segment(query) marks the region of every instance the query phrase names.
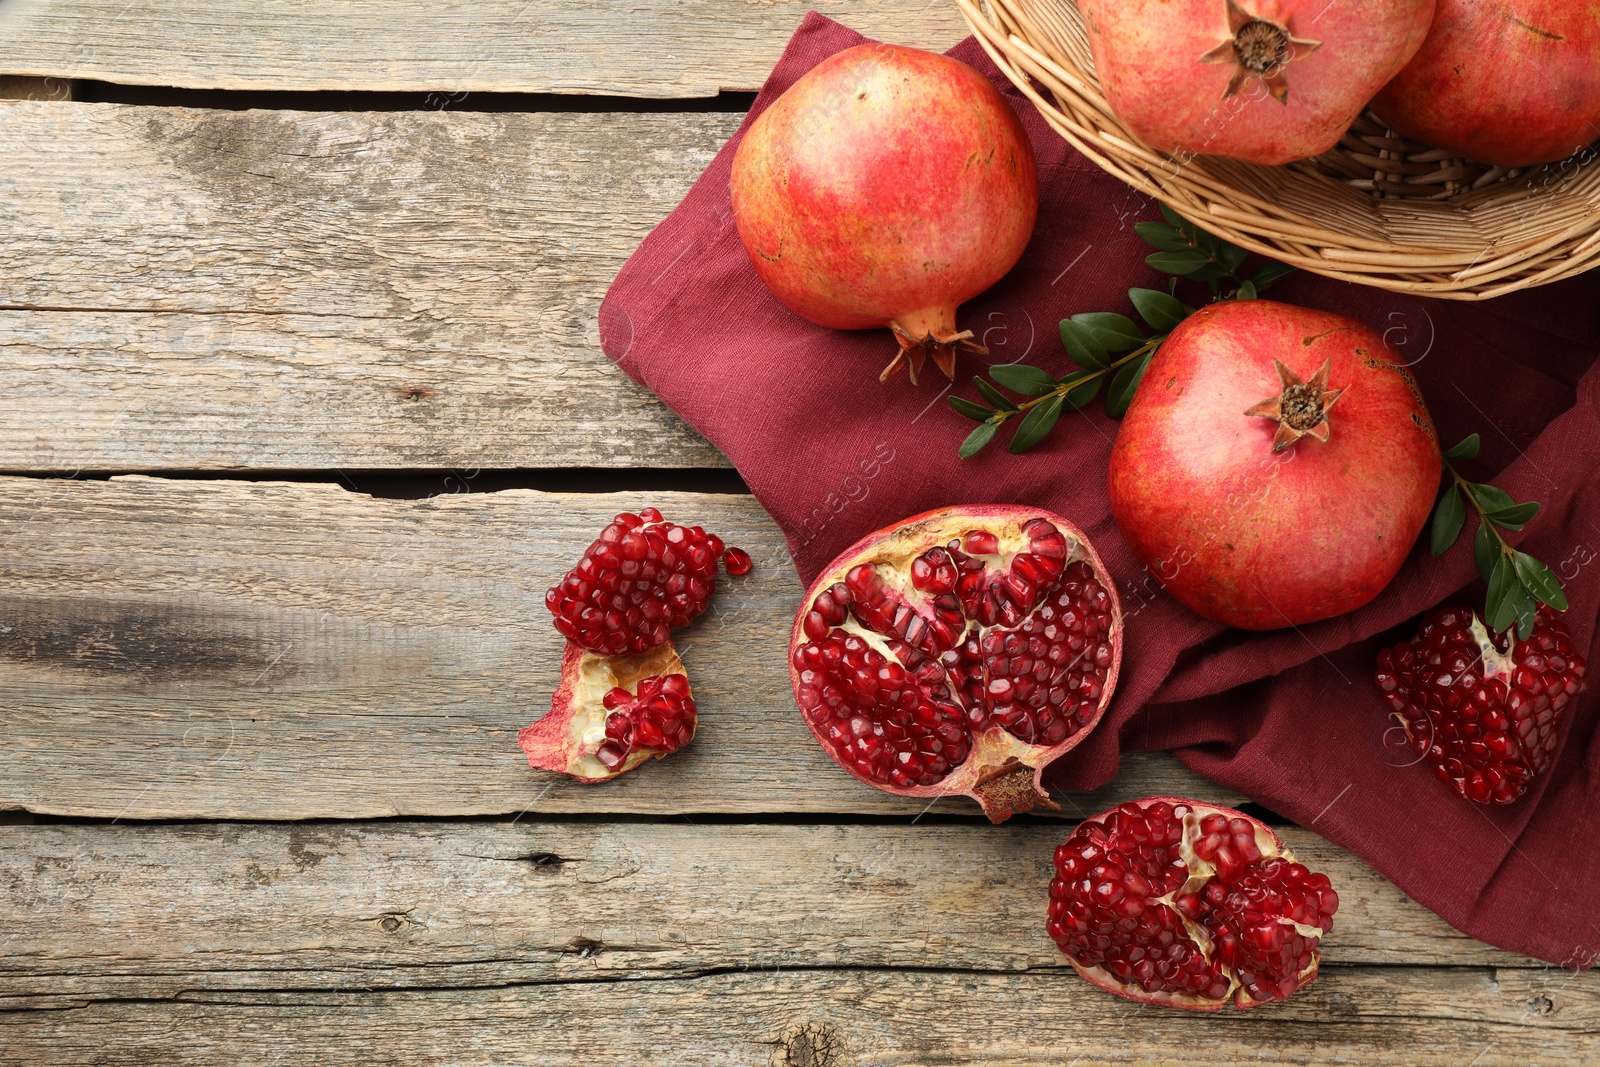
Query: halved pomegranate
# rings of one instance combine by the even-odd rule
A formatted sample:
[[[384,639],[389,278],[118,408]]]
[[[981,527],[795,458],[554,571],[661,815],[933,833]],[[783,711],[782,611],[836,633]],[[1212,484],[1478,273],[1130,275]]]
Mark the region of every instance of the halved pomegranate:
[[[1268,826],[1236,810],[1180,798],[1158,797],[1128,803],[1084,821],[1055,852],[1055,876],[1049,887],[1048,931],[1082,977],[1126,999],[1210,1012],[1231,1004],[1242,1009],[1286,998],[1315,979],[1320,961],[1320,938],[1330,931],[1339,900],[1327,877],[1300,865]]]
[[[1071,522],[1041,509],[993,504],[931,511],[864,538],[833,561],[805,594],[791,634],[791,681],[804,720],[826,752],[857,778],[887,792],[914,797],[973,796],[994,823],[1037,806],[1058,808],[1038,783],[1043,767],[1075,746],[1098,722],[1111,698],[1120,665],[1123,617],[1113,583],[1088,540]]]
[[[670,641],[640,655],[600,656],[568,642],[563,657],[561,683],[552,698],[551,712],[519,733],[518,741],[533,767],[567,774],[586,782],[604,781],[628,772],[650,758],[660,758],[686,745],[692,739],[698,719],[684,667]]]

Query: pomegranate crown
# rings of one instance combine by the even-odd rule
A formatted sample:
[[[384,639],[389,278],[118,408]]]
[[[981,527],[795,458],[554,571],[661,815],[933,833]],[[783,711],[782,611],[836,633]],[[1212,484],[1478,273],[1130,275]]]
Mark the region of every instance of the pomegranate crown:
[[[1275,359],[1274,364],[1282,386],[1281,393],[1257,403],[1245,412],[1246,416],[1268,418],[1279,424],[1273,439],[1272,451],[1276,453],[1287,449],[1303,436],[1310,436],[1322,442],[1330,441],[1330,428],[1327,412],[1346,390],[1327,388],[1331,362],[1326,360],[1308,382],[1279,360]]]
[[[1234,70],[1224,94],[1225,99],[1236,94],[1250,77],[1258,77],[1273,98],[1287,105],[1289,88],[1285,72],[1291,62],[1304,58],[1320,47],[1321,42],[1293,37],[1286,21],[1248,12],[1235,0],[1225,0],[1230,36],[1200,56],[1200,62],[1211,64],[1233,64]]]

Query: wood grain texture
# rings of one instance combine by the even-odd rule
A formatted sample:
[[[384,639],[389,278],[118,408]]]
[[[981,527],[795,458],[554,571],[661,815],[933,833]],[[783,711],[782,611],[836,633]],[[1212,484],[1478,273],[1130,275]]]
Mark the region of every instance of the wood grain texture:
[[[785,650],[800,589],[779,532],[750,496],[657,493],[648,497],[514,491],[383,501],[327,485],[133,478],[100,481],[0,478],[0,716],[0,808],[100,817],[285,819],[560,812],[844,812],[918,814],[925,806],[857,783],[822,754],[793,707]],[[557,679],[561,645],[542,598],[616,512],[648,505],[709,528],[752,553],[756,571],[743,579],[724,578],[709,612],[675,637],[695,687],[701,722],[693,746],[597,787],[526,767],[516,730],[544,714]],[[1063,801],[1087,814],[1127,798],[1162,793],[1232,800],[1163,754],[1132,755],[1114,785]],[[933,811],[975,814],[976,807],[960,799],[938,802]]]
[[[513,823],[212,824],[8,827],[0,836],[0,913],[7,915],[0,958],[0,1010],[125,997],[172,998],[202,990],[343,990],[357,968],[362,989],[556,983],[690,977],[725,970],[797,971],[836,968],[1014,972],[1071,970],[1044,930],[1043,914],[1053,854],[1068,828],[1054,825],[869,825],[797,826],[552,822],[530,815]],[[1330,963],[1544,968],[1539,962],[1491,948],[1454,931],[1352,856],[1306,831],[1290,828],[1283,835],[1298,860],[1329,875],[1342,899],[1335,930],[1324,945]]]
[[[968,33],[953,5],[916,0],[761,0],[635,0],[631,3],[562,3],[552,0],[348,0],[334,5],[292,0],[9,0],[0,10],[0,73],[99,79],[126,84],[254,90],[347,90],[594,93],[651,97],[705,97],[723,90],[757,90],[807,11],[814,8],[870,36],[943,51]]]
[[[175,1000],[103,1001],[58,1010],[0,1012],[0,1058],[31,1067],[86,1064],[184,1067],[229,1062],[305,1065],[639,1065],[658,1067],[922,1067],[926,1065],[1270,1064],[1435,1067],[1515,1067],[1588,1063],[1600,1034],[1600,996],[1591,974],[1484,968],[1402,967],[1330,966],[1308,990],[1282,1005],[1210,1016],[1130,1005],[1065,974],[846,970],[717,973],[690,980],[609,981],[460,990],[366,991],[358,968],[339,992],[190,992]]]
[[[236,112],[19,101],[0,109],[0,250],[0,351],[7,367],[0,399],[0,471],[211,469],[524,468],[567,466],[726,467],[727,460],[609,362],[599,348],[596,312],[605,289],[639,241],[678,201],[741,119],[736,115]]]

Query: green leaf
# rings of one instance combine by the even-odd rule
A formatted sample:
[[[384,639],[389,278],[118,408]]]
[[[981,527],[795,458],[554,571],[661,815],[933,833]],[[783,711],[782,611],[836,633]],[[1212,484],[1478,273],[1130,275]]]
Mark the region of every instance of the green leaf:
[[[1265,291],[1274,282],[1290,273],[1294,272],[1298,268],[1276,261],[1270,261],[1255,273],[1251,279],[1258,291]]]
[[[1479,434],[1473,433],[1451,448],[1443,453],[1445,459],[1462,459],[1469,460],[1474,458],[1478,455],[1481,443]]]
[[[1164,203],[1158,201],[1158,208],[1163,216],[1178,232],[1192,237],[1198,228],[1194,224]]]
[[[1532,636],[1536,618],[1537,606],[1527,594],[1524,586],[1524,604],[1518,608],[1517,623],[1518,636],[1520,640],[1526,640]]]
[[[947,398],[951,406],[962,415],[976,421],[982,422],[987,420],[995,413],[993,409],[959,396],[952,395]]]
[[[1469,483],[1479,503],[1485,511],[1495,512],[1515,506],[1515,500],[1506,492],[1492,485],[1481,483]]]
[[[974,384],[982,396],[998,410],[1015,412],[1019,410],[1018,406],[987,381],[980,377],[974,377]]]
[[[1139,237],[1152,247],[1162,251],[1182,251],[1192,247],[1172,225],[1159,222],[1141,222],[1135,224],[1134,228]]]
[[[1105,375],[1101,374],[1077,388],[1071,390],[1066,394],[1065,401],[1066,405],[1074,409],[1082,408],[1098,394],[1105,380]]]
[[[1135,288],[1129,290],[1129,297],[1140,316],[1152,327],[1160,332],[1171,332],[1189,313],[1183,304],[1171,295],[1150,289]]]
[[[1056,395],[1029,410],[1018,427],[1009,446],[1009,451],[1014,454],[1020,454],[1035,446],[1053,429],[1061,412],[1064,398]]]
[[[1433,556],[1440,556],[1455,543],[1464,525],[1466,514],[1465,504],[1455,485],[1447,486],[1436,507],[1431,527],[1430,550]]]
[[[1518,578],[1531,595],[1558,611],[1567,611],[1568,603],[1560,582],[1547,566],[1533,557],[1519,551],[1513,553],[1512,560]]]
[[[1248,254],[1246,250],[1226,241],[1219,240],[1219,259],[1230,275],[1237,271],[1244,261]]]
[[[1257,299],[1258,293],[1255,285],[1252,281],[1246,280],[1240,285],[1234,299],[1242,300]]]
[[[1156,252],[1146,257],[1146,263],[1153,268],[1166,273],[1178,275],[1190,275],[1204,267],[1211,265],[1211,259],[1202,252],[1193,250]]]
[[[1539,512],[1540,504],[1533,502],[1516,504],[1511,507],[1489,512],[1487,517],[1496,525],[1506,529],[1519,530]]]
[[[964,441],[958,450],[958,454],[961,459],[970,459],[985,447],[993,438],[999,427],[998,423],[986,422],[974,428]]]
[[[1029,396],[1041,396],[1050,392],[1056,387],[1056,381],[1052,376],[1040,368],[1025,364],[1014,363],[997,365],[990,367],[990,377],[1000,385],[1015,392]]]
[[[1487,582],[1491,575],[1496,562],[1501,556],[1499,544],[1492,531],[1492,526],[1486,522],[1480,522],[1474,541],[1474,555],[1480,575]]]
[[[1113,377],[1107,392],[1106,406],[1107,414],[1115,419],[1124,415],[1154,355],[1153,351],[1123,365]]]
[[[1485,612],[1485,623],[1493,633],[1501,633],[1515,621],[1520,602],[1527,594],[1517,576],[1511,559],[1503,555],[1497,559],[1489,578]]]
[[[1060,334],[1062,342],[1072,360],[1080,366],[1092,369],[1103,369],[1110,363],[1109,356],[1105,348],[1089,329],[1070,319],[1060,321]]]
[[[1120,314],[1104,312],[1074,314],[1070,319],[1091,332],[1108,352],[1120,354],[1133,350],[1146,342],[1147,338],[1132,320]]]
[[[1191,280],[1209,283],[1213,283],[1228,276],[1227,272],[1215,262],[1208,262],[1205,266],[1186,275]],[[1212,285],[1213,293],[1216,293],[1216,286]]]

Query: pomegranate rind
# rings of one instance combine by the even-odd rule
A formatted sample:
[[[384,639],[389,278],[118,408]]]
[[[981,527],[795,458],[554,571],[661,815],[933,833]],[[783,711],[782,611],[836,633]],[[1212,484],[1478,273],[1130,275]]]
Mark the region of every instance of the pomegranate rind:
[[[1060,810],[1040,781],[1046,768],[1089,736],[1109,707],[1119,677],[1122,654],[1123,615],[1114,581],[1084,532],[1069,520],[1043,508],[998,504],[958,506],[929,510],[861,538],[826,566],[802,597],[791,632],[789,665],[792,686],[798,699],[801,681],[792,653],[809,640],[803,630],[805,618],[816,597],[861,563],[874,563],[897,572],[908,573],[913,559],[977,529],[995,533],[1003,546],[1027,544],[1021,528],[1036,518],[1049,522],[1069,541],[1068,563],[1087,562],[1110,601],[1112,655],[1098,703],[1081,728],[1057,745],[1029,745],[994,725],[973,734],[973,747],[966,760],[935,785],[901,787],[874,781],[840,759],[830,742],[803,711],[800,717],[819,744],[846,772],[869,786],[896,795],[930,799],[966,795],[978,802],[993,823],[1003,822],[1013,814],[1038,807]]]
[[[595,755],[605,738],[605,722],[609,713],[602,703],[605,695],[617,686],[635,693],[643,678],[688,673],[670,641],[641,655],[608,656],[595,654],[569,641],[563,652],[561,682],[552,697],[550,712],[518,733],[518,741],[532,767],[562,773],[587,783],[608,781],[630,771],[650,759],[667,756],[667,752],[641,747],[629,752],[617,769],[607,768]]]
[[[1101,965],[1083,963],[1058,943],[1073,969],[1088,982],[1123,999],[1196,1012],[1216,1012],[1228,1007],[1247,1009],[1274,1002],[1272,998],[1254,999],[1237,979],[1233,979],[1226,995],[1215,1000],[1180,994],[1147,990],[1136,984],[1123,981]],[[1251,825],[1256,845],[1261,854],[1256,865],[1274,859],[1298,863],[1293,854],[1270,827],[1245,813],[1223,806],[1174,796],[1156,796],[1130,802],[1144,810],[1161,803],[1190,808],[1192,813],[1184,822],[1195,825],[1208,816],[1221,815],[1229,819],[1243,819]],[[1298,976],[1295,993],[1309,985],[1320,974],[1320,940],[1331,928],[1317,930],[1294,924],[1300,933],[1308,936],[1315,930],[1318,942],[1308,968]],[[1191,873],[1183,888],[1198,884],[1200,877],[1208,880],[1214,869],[1194,855],[1186,832],[1186,844],[1182,851]],[[1120,809],[1121,805],[1085,819],[1083,823],[1102,823]],[[1192,934],[1195,925],[1173,909]],[[1197,944],[1202,943],[1202,937],[1193,937]],[[1197,877],[1196,863],[1202,865]]]

